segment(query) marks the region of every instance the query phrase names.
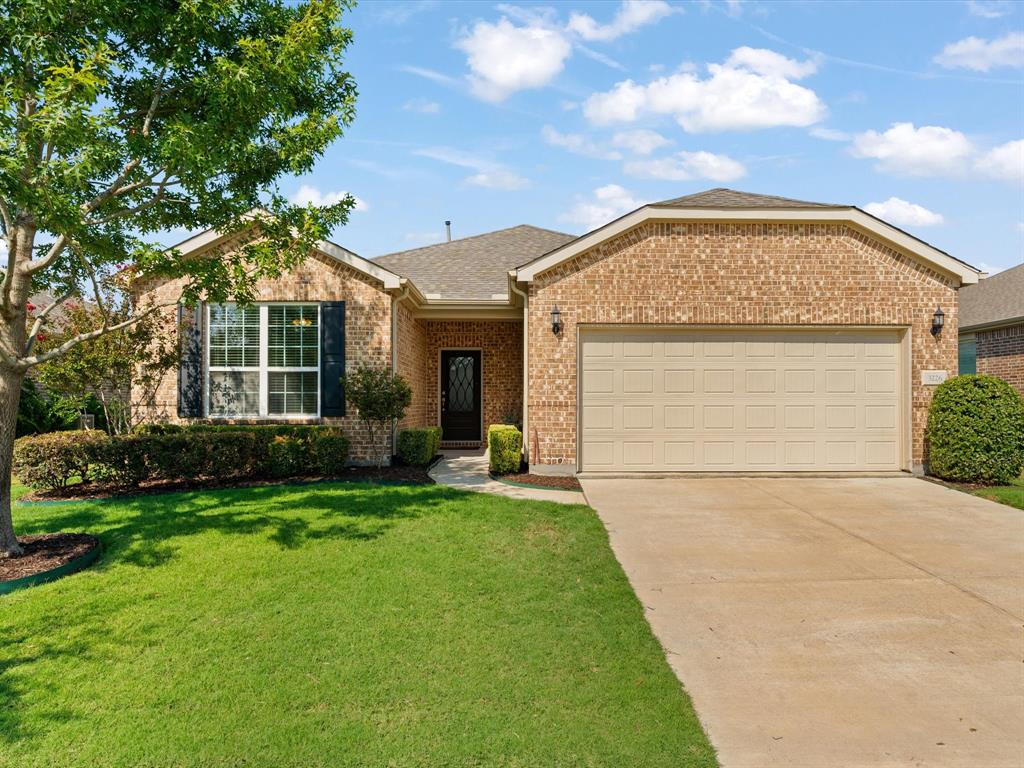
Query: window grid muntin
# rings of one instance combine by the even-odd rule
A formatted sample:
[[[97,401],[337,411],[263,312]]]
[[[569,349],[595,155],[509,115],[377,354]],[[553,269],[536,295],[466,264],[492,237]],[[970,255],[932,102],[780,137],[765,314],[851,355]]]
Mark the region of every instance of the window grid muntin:
[[[213,417],[250,418],[319,417],[320,407],[319,357],[320,339],[319,304],[260,303],[246,308],[258,310],[259,360],[257,366],[211,365],[211,332],[206,334],[205,354],[207,383],[205,402],[207,415]],[[305,352],[305,361],[300,353],[299,362],[316,361],[313,365],[269,366],[270,308],[279,307],[302,307],[303,313],[282,313],[289,319],[296,317],[310,319],[311,324],[302,326],[303,333],[298,336],[300,343],[297,348]],[[211,388],[211,375],[219,373],[235,373],[254,372],[259,378],[258,409],[250,413],[215,411]],[[284,413],[271,408],[270,373],[307,374],[303,377],[284,378],[284,385],[296,384],[291,394],[284,393]],[[220,311],[224,307],[236,308],[236,304],[207,305],[207,328],[212,330],[213,322],[227,314]],[[288,406],[297,403],[302,407],[302,411],[288,411]],[[315,357],[309,353],[310,348],[315,350]],[[315,328],[315,335],[309,332]],[[251,404],[251,398],[245,402]]]

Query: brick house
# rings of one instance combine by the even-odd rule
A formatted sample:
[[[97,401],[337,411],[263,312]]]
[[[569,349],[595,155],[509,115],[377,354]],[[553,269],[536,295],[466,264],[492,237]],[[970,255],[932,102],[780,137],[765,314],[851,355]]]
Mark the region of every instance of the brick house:
[[[1020,265],[965,287],[961,293],[961,313],[959,327],[959,372],[989,374],[1006,380],[1024,395],[1024,265]]]
[[[580,237],[525,225],[367,260],[327,241],[289,276],[261,284],[255,306],[200,306],[192,313],[179,308],[186,334],[183,366],[144,407],[149,420],[284,420],[343,424],[354,438],[354,458],[367,456],[337,378],[359,363],[390,367],[411,382],[414,402],[401,426],[441,425],[446,445],[480,445],[491,422],[519,421],[524,428],[526,457],[534,472],[573,473],[920,471],[925,459],[923,432],[934,381],[957,371],[958,290],[978,281],[978,270],[856,208],[717,189],[645,206]],[[192,257],[232,246],[212,230],[177,246]],[[169,282],[147,285],[140,299],[172,299],[179,286]]]

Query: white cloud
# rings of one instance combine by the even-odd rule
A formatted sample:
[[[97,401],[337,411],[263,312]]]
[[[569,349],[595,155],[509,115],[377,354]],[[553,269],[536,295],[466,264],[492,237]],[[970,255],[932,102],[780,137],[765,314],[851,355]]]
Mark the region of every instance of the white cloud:
[[[616,184],[609,184],[593,190],[593,199],[578,199],[572,208],[560,217],[560,220],[578,225],[587,231],[595,229],[628,212],[644,206],[646,202],[634,197],[631,192]]]
[[[301,205],[328,206],[337,204],[350,194],[346,191],[323,192],[312,185],[304,184],[293,194],[291,200],[294,204]],[[369,210],[369,205],[362,199],[353,195],[354,203],[353,211],[364,212]]]
[[[629,175],[634,177],[676,181],[685,181],[695,179],[708,179],[720,182],[725,182],[735,180],[746,175],[746,169],[741,163],[725,155],[719,155],[703,151],[693,152],[682,151],[666,158],[627,162],[623,170]]]
[[[946,45],[941,53],[934,57],[935,62],[946,68],[964,68],[985,73],[996,68],[1024,68],[1024,33],[1014,32],[992,40],[987,40],[972,36],[951,44]]]
[[[767,76],[776,76],[781,78],[798,80],[813,74],[817,71],[817,62],[812,59],[802,62],[790,59],[776,52],[766,49],[756,49],[745,46],[732,51],[724,66],[734,68],[745,68],[753,72]]]
[[[464,181],[469,185],[510,191],[522,189],[529,185],[528,180],[514,172],[506,169],[493,169],[488,171],[484,171],[470,176]]]
[[[456,42],[456,47],[467,54],[467,62],[470,69],[469,80],[473,94],[486,101],[501,102],[516,91],[546,86],[563,69],[565,61],[571,54],[571,45],[559,31],[538,25],[517,26],[504,17],[496,23],[478,21],[471,30]]]
[[[979,157],[975,164],[976,169],[985,176],[1019,184],[1024,183],[1024,140],[1016,140],[996,147]]]
[[[849,141],[851,137],[848,133],[840,130],[823,127],[815,127],[810,129],[809,133],[812,137],[828,141]]]
[[[975,150],[969,139],[963,134],[950,128],[934,126],[924,126],[917,128],[911,123],[894,123],[885,133],[869,131],[856,135],[850,150],[855,157],[876,159],[880,170],[903,175],[924,176],[958,174],[964,171]]]
[[[648,155],[658,149],[671,143],[671,141],[657,132],[649,129],[638,129],[630,131],[618,132],[613,136],[612,143],[616,146],[624,148],[638,155]]]
[[[456,166],[474,170],[476,173],[464,179],[464,183],[474,186],[507,190],[516,190],[528,187],[529,181],[514,171],[492,160],[449,147],[429,147],[415,150],[413,154]]]
[[[402,110],[424,114],[437,114],[442,110],[439,103],[422,98],[414,98],[405,102]]]
[[[1009,14],[1012,9],[1012,4],[1007,0],[967,0],[967,7],[970,15],[990,19],[999,18]]]
[[[615,160],[621,159],[621,154],[613,150],[606,149],[582,134],[562,134],[550,125],[545,125],[542,130],[542,136],[547,144],[563,148],[573,153],[598,159]]]
[[[879,218],[899,226],[914,226],[919,227],[939,225],[944,222],[943,216],[919,205],[904,200],[896,197],[890,197],[887,201],[870,203],[863,207],[865,211]]]
[[[791,81],[812,73],[817,67],[813,61],[797,62],[770,51],[743,47],[736,49],[724,64],[708,64],[709,77],[702,79],[697,73],[683,71],[659,78],[645,85],[627,79],[615,85],[610,91],[592,94],[584,104],[584,114],[593,124],[604,124],[635,121],[644,113],[673,115],[684,130],[694,133],[733,130],[751,130],[780,126],[810,127],[824,118],[827,109],[815,92]]]
[[[589,15],[576,12],[571,14],[567,29],[588,41],[610,41],[632,32],[641,27],[655,22],[677,11],[664,0],[624,0],[610,23],[602,25],[597,22]]]
[[[420,77],[443,85],[452,86],[460,84],[458,79],[431,69],[427,68],[409,65],[403,65],[398,68],[400,71]]]

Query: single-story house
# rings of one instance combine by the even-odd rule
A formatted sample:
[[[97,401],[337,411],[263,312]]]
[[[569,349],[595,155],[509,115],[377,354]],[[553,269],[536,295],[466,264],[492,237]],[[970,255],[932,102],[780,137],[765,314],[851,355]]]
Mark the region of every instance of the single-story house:
[[[960,296],[959,348],[959,372],[988,374],[1007,380],[1024,395],[1024,263],[965,287]]]
[[[933,386],[957,370],[958,289],[978,281],[977,269],[857,208],[716,189],[643,206],[580,237],[524,225],[367,260],[328,241],[291,274],[259,285],[259,302],[251,307],[200,305],[195,314],[179,309],[190,328],[181,369],[144,408],[150,420],[283,420],[344,425],[353,439],[353,456],[365,459],[367,447],[337,379],[357,364],[391,367],[411,383],[414,402],[400,427],[441,425],[445,446],[479,446],[492,422],[521,421],[530,470],[543,473],[826,472],[920,471],[925,460],[924,427]],[[209,230],[177,246],[190,258],[231,246],[224,236]],[[149,298],[173,298],[179,286],[168,282],[146,286]]]

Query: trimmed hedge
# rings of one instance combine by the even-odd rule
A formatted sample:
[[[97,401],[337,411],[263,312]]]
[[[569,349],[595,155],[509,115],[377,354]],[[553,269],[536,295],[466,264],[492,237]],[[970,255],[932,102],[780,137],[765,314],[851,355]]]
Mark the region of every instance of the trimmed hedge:
[[[494,424],[488,428],[489,464],[491,472],[502,474],[517,472],[521,467],[522,434],[515,426]]]
[[[1003,380],[988,375],[963,375],[947,380],[936,389],[930,406],[926,433],[929,449],[928,469],[930,474],[952,481],[992,484],[1006,484],[1019,477],[1024,466],[1024,400],[1014,388]]]
[[[100,431],[61,432],[22,438],[15,442],[14,472],[23,482],[36,489],[52,489],[64,486],[75,476],[85,481],[107,482],[125,486],[136,486],[146,480],[182,481],[198,478],[255,479],[340,474],[348,459],[349,442],[339,428],[320,426],[283,427],[278,425],[239,426],[199,425],[182,428],[175,425],[160,425],[160,429],[145,428],[128,435],[111,437]]]
[[[402,461],[411,466],[427,466],[439,452],[442,432],[440,427],[427,427],[425,428],[414,428],[401,431],[398,436],[397,447],[397,455]]]

